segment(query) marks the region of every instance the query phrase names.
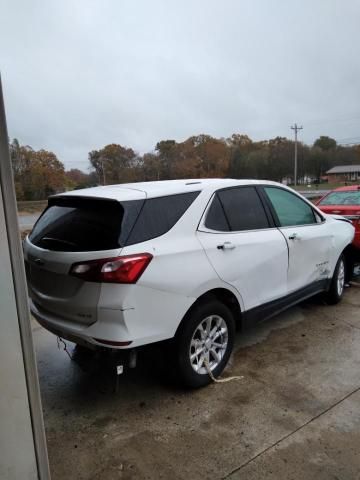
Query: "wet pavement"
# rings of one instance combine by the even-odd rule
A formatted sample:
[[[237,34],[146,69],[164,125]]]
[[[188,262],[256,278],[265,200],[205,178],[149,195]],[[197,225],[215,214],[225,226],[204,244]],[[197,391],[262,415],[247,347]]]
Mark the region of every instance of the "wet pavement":
[[[41,213],[37,213],[39,214],[27,215],[18,215],[18,221],[20,230],[22,230],[31,229],[34,225],[39,217]]]
[[[346,290],[344,301],[336,306],[325,306],[320,299],[314,299],[292,309],[245,334],[238,334],[236,350],[224,376],[243,375],[244,379],[222,384],[213,384],[201,390],[183,390],[158,370],[162,357],[150,350],[139,358],[139,367],[119,377],[118,393],[114,393],[115,379],[110,363],[99,365],[98,359],[91,357],[80,366],[57,348],[57,339],[34,322],[33,329],[38,362],[52,480],[79,479],[222,479],[317,479],[360,479],[360,314],[360,284]],[[71,353],[74,346],[68,344]]]

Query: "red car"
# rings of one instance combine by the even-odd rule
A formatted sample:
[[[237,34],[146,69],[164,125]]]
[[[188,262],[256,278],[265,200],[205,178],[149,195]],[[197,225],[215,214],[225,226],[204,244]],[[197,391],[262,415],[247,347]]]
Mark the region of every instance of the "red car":
[[[335,214],[343,216],[351,221],[355,228],[355,236],[353,241],[353,245],[356,249],[357,252],[360,256],[360,185],[353,185],[338,188],[330,192],[320,199],[316,204],[324,213],[331,214]]]

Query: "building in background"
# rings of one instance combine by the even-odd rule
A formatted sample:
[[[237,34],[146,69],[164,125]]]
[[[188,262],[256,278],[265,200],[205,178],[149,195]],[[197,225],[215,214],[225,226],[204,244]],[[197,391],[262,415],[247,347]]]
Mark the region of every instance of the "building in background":
[[[326,173],[329,183],[350,182],[355,182],[360,180],[360,165],[344,165],[342,166],[336,166],[327,171]]]

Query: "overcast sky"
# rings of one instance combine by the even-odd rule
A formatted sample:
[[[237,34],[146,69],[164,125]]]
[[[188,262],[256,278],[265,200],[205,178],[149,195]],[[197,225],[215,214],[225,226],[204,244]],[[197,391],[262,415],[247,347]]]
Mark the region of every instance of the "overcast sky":
[[[300,138],[309,144],[322,133],[343,141],[360,141],[360,0],[354,0],[192,0],[0,0],[0,62],[6,106],[9,135],[37,149],[44,148],[54,151],[67,168],[88,169],[87,153],[110,143],[119,143],[140,152],[151,151],[159,139],[183,140],[192,135],[202,133],[226,137],[235,132],[247,134],[255,140],[271,138],[278,135],[291,137],[290,125],[295,122],[304,126]]]

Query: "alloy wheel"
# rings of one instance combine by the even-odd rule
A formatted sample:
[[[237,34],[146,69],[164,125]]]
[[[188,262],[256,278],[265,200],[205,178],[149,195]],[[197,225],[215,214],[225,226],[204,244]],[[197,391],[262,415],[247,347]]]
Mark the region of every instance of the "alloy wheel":
[[[211,372],[219,365],[226,351],[229,337],[227,325],[224,319],[218,315],[211,315],[202,320],[195,330],[190,343],[189,354],[191,366],[196,373],[201,374],[207,374],[209,368]]]
[[[343,260],[341,260],[339,265],[337,279],[337,292],[340,297],[343,293],[345,281],[345,266]]]

